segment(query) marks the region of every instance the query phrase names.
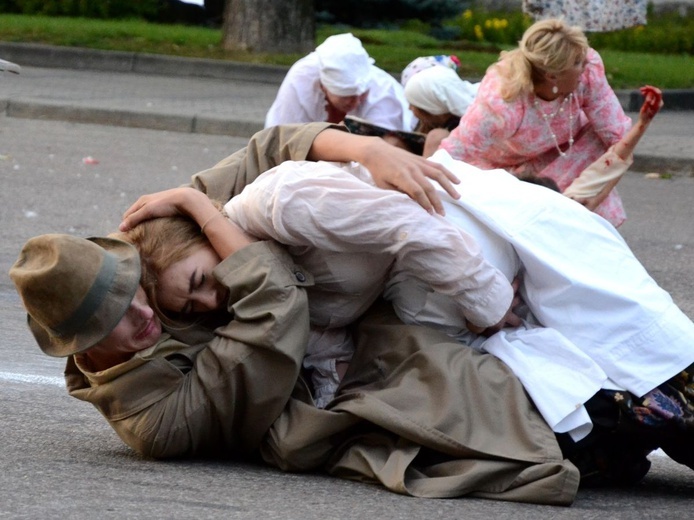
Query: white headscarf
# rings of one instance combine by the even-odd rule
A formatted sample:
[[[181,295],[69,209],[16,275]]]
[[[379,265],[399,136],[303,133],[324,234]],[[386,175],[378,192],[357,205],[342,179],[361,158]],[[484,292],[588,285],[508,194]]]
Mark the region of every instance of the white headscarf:
[[[346,33],[329,37],[315,49],[320,61],[320,80],[323,86],[332,94],[338,96],[349,96],[360,95],[368,90],[371,77],[371,66],[374,62],[363,47],[359,39],[355,37],[350,33]]]
[[[456,55],[435,55],[433,56],[423,56],[415,59],[404,68],[401,74],[401,83],[403,87],[405,87],[410,78],[422,70],[435,66],[443,66],[456,71],[461,62]]]
[[[451,113],[457,116],[462,116],[474,99],[477,91],[478,84],[472,84],[461,79],[455,71],[447,67],[435,66],[419,71],[410,78],[405,87],[405,96],[409,104],[425,111],[433,115],[439,115],[447,113]]]

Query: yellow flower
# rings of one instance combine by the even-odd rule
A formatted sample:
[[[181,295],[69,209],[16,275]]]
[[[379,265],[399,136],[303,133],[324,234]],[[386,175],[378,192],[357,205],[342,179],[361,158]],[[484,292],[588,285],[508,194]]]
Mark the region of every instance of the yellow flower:
[[[495,18],[494,17],[493,22],[494,29],[499,30],[501,30],[508,26],[508,21],[505,19],[499,19]]]
[[[474,32],[477,39],[479,40],[483,40],[484,38],[484,34],[482,28],[479,24],[476,24],[474,28]]]
[[[471,19],[473,15],[473,14],[472,10],[468,9],[463,12],[463,18],[467,20]]]

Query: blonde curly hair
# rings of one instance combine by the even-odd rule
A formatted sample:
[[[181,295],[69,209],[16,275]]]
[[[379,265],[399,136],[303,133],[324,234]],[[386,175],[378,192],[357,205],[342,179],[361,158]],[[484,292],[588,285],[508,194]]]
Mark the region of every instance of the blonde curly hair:
[[[585,60],[586,55],[589,48],[588,40],[580,27],[569,25],[561,19],[547,19],[536,22],[526,30],[517,48],[510,51],[502,51],[499,61],[491,67],[497,67],[502,79],[501,97],[506,101],[511,101],[523,94],[527,94],[533,91],[536,82],[539,82],[545,73],[558,74],[570,69]]]

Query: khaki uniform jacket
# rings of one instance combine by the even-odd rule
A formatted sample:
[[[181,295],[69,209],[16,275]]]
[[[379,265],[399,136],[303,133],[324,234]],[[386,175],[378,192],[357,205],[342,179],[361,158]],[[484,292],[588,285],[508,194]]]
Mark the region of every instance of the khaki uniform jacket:
[[[125,362],[95,374],[79,355],[69,357],[66,369],[66,380],[69,394],[95,405],[126,444],[142,455],[159,458],[202,455],[243,456],[253,452],[272,423],[283,411],[298,377],[308,338],[308,305],[304,286],[311,283],[311,277],[295,266],[287,253],[277,243],[257,242],[242,249],[215,268],[214,275],[230,289],[229,310],[235,318],[216,330],[213,338],[203,343],[183,343],[165,334],[156,345],[138,353]]]
[[[324,411],[313,406],[309,390],[299,372],[308,320],[306,305],[291,261],[267,243],[258,243],[230,256],[221,266],[236,274],[222,279],[234,290],[236,275],[248,278],[249,299],[243,297],[244,289],[236,287],[240,300],[233,306],[234,318],[229,325],[216,330],[213,341],[191,347],[170,338],[114,368],[115,376],[99,382],[100,374],[83,374],[71,359],[66,372],[70,394],[95,404],[126,443],[145,456],[166,457],[204,453],[243,454],[257,447],[264,460],[287,471],[324,470],[336,476],[379,484],[395,492],[422,497],[451,497],[468,495],[514,501],[566,505],[573,501],[579,484],[578,470],[563,458],[552,431],[546,425],[509,369],[494,357],[467,349],[438,331],[400,324],[387,304],[376,305],[355,329],[357,352],[334,401]],[[305,158],[314,137],[329,125],[321,123],[263,130],[248,147],[193,178],[193,185],[220,200],[227,200],[277,160]],[[277,262],[254,263],[252,246],[272,252]],[[258,284],[252,273],[260,269],[267,285]],[[204,388],[209,403],[195,391]],[[275,282],[274,269],[284,270]]]

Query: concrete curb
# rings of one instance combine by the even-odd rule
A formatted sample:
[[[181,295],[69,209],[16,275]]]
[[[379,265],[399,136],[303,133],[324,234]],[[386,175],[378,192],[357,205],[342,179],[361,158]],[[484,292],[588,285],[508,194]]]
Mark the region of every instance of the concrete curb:
[[[51,46],[39,44],[0,42],[0,54],[3,58],[25,66],[54,68],[101,70],[101,71],[126,72],[175,76],[193,76],[250,81],[275,84],[279,85],[286,74],[288,67],[205,59],[158,55],[130,52],[96,50],[80,48]]]
[[[81,123],[181,132],[220,135],[249,138],[255,133],[263,128],[262,122],[255,121],[233,120],[194,115],[190,116],[176,115],[160,112],[148,112],[106,109],[95,107],[80,107],[50,103],[17,101],[0,99],[0,112],[9,117],[46,120],[66,121]]]
[[[633,163],[629,170],[630,171],[640,172],[644,173],[653,172],[665,173],[669,175],[678,176],[694,177],[694,162],[690,159],[674,157],[660,157],[636,151],[633,158]]]
[[[694,110],[694,90],[684,89],[667,89],[663,91],[663,97],[664,105],[662,111],[689,111]],[[638,90],[619,90],[615,92],[624,110],[628,112],[639,112],[643,102],[643,97]]]

